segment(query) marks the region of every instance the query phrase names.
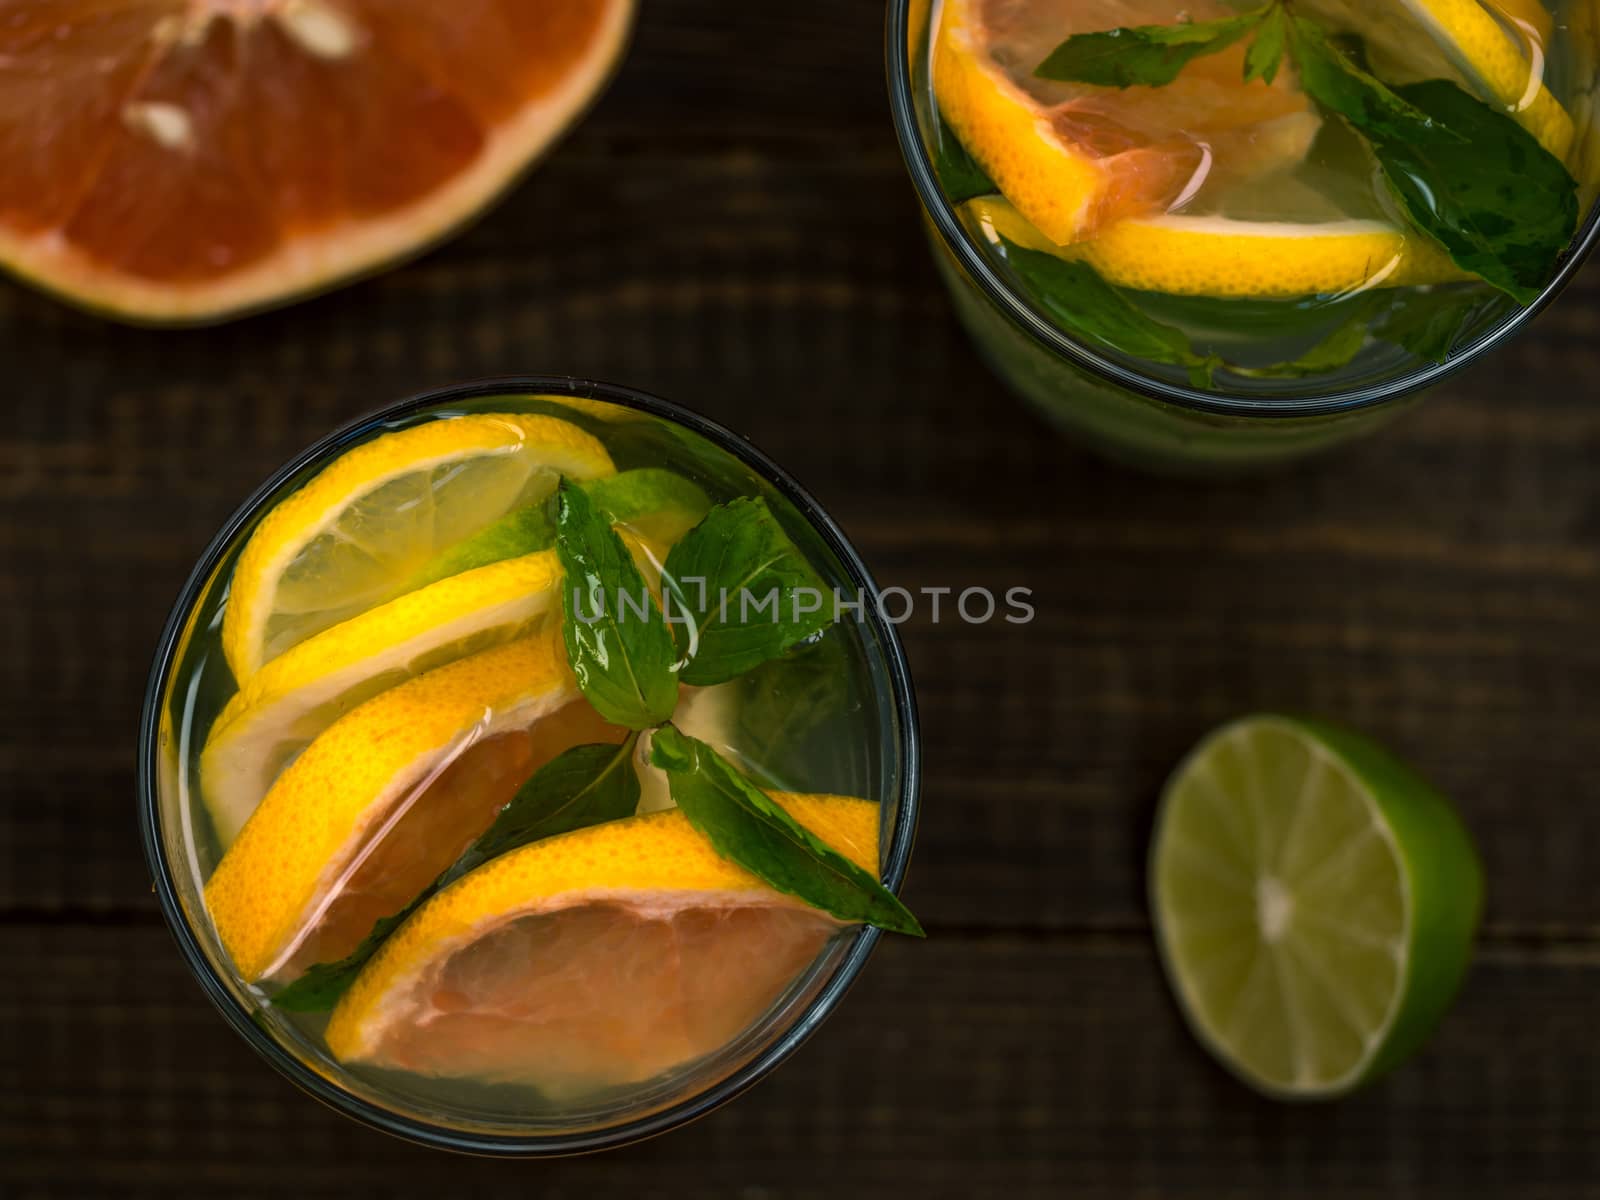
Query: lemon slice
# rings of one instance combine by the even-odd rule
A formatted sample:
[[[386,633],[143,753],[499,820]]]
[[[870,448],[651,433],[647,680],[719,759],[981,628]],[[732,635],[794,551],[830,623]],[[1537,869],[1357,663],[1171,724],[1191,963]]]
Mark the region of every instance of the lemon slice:
[[[1241,720],[1214,732],[1181,764],[1164,790],[1151,857],[1151,898],[1164,965],[1195,1035],[1237,1076],[1266,1094],[1299,1100],[1339,1096],[1395,1066],[1419,1046],[1448,1006],[1465,971],[1482,902],[1482,873],[1470,837],[1447,802],[1396,760],[1364,738],[1320,723],[1261,715]]]
[[[1170,215],[1121,221],[1089,241],[1063,247],[1048,241],[1003,198],[986,196],[964,206],[970,229],[997,247],[1001,237],[1026,248],[1089,264],[1107,281],[1119,286],[1167,294],[1227,298],[1286,298],[1375,286],[1404,286],[1470,279],[1432,241],[1379,221],[1352,220],[1311,223],[1248,221],[1217,217]]]
[[[268,661],[312,635],[395,597],[437,553],[471,536],[512,509],[538,501],[553,490],[560,474],[584,481],[614,472],[608,453],[595,438],[567,422],[545,416],[486,414],[449,418],[386,434],[345,453],[266,515],[247,543],[233,574],[222,632],[224,655],[241,685]]]
[[[491,861],[432,898],[390,938],[343,997],[326,1028],[327,1043],[337,1058],[427,1074],[535,1084],[550,1096],[645,1080],[723,1047],[767,1010],[841,926],[834,918],[785,895],[719,856],[678,810],[627,818],[538,842]],[[879,807],[853,798],[777,794],[774,798],[804,825],[865,869],[877,874]]]
[[[343,957],[365,936],[375,921],[402,908],[455,859],[539,765],[574,743],[602,740],[598,718],[580,701],[554,624],[550,630],[452,663],[384,692],[346,714],[320,735],[279,777],[207,881],[204,898],[221,940],[243,979],[291,978],[307,964]]]
[[[1179,5],[1170,0],[1104,0],[1093,5],[1019,4],[1005,0],[944,0],[933,37],[932,79],[941,114],[1003,194],[1053,243],[1073,243],[1120,219],[1166,211],[1202,182],[1233,184],[1289,169],[1303,160],[1322,122],[1306,97],[1293,86],[1293,70],[1283,70],[1274,84],[1243,81],[1244,44],[1192,63],[1166,87],[1114,89],[1039,80],[1032,72],[1065,36],[1125,26],[1172,23],[1181,9],[1194,21],[1237,14],[1216,0]]]
[[[562,567],[552,550],[464,572],[397,598],[310,637],[266,664],[235,695],[214,723],[200,758],[201,792],[222,846],[229,846],[283,767],[341,714],[402,681],[535,629],[558,606]]]
[[[1551,25],[1548,14],[1530,0],[1505,0],[1497,6],[1474,0],[1403,0],[1375,5],[1371,0],[1297,0],[1297,8],[1333,29],[1356,33],[1365,40],[1373,69],[1381,78],[1397,84],[1438,77],[1452,80],[1508,113],[1554,155],[1565,160],[1574,138],[1574,121],[1543,83],[1544,47]]]

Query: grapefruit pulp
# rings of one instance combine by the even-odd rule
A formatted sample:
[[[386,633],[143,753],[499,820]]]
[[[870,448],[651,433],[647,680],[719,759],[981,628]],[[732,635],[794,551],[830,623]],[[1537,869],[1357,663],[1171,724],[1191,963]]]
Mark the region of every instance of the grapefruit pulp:
[[[396,260],[449,232],[488,203],[574,120],[606,80],[623,49],[634,0],[123,0],[0,0],[0,155],[8,177],[0,195],[0,265],[86,308],[143,322],[201,322],[280,302]]]

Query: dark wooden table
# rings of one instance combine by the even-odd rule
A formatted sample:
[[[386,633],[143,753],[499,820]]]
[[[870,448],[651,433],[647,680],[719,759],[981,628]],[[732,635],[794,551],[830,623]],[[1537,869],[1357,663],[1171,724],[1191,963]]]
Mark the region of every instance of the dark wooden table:
[[[1600,268],[1592,268],[1534,330],[1372,444],[1291,475],[1219,487],[1160,482],[1106,466],[1057,439],[995,384],[962,337],[934,277],[886,115],[879,5],[853,0],[790,6],[651,0],[627,67],[601,106],[530,181],[470,233],[413,265],[321,300],[208,332],[123,331],[0,284],[0,340],[7,411],[0,452],[0,1195],[731,1197],[927,1195],[1563,1197],[1600,1194],[1600,412]],[[601,1158],[537,1164],[475,1162],[408,1146],[350,1123],[294,1091],[226,1028],[181,965],[150,892],[134,823],[135,729],[150,655],[170,603],[202,546],[241,498],[282,460],[339,422],[421,387],[510,370],[569,372],[629,382],[690,404],[748,434],[818,492],[887,584],[1032,586],[1040,611],[1031,627],[910,624],[904,630],[925,720],[926,808],[907,896],[931,931],[926,944],[890,939],[820,1036],[755,1092],[693,1128]],[[1319,712],[1375,733],[1458,798],[1488,861],[1489,911],[1481,951],[1460,1003],[1418,1059],[1370,1091],[1332,1107],[1290,1108],[1257,1100],[1211,1064],[1184,1032],[1158,972],[1143,903],[1142,862],[1155,790],[1175,759],[1212,723],[1263,706]]]

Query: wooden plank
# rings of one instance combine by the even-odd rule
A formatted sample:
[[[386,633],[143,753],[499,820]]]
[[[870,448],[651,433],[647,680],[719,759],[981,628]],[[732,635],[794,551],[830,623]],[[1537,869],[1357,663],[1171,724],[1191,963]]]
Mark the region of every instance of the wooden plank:
[[[928,750],[927,801],[911,897],[935,924],[1121,928],[1140,920],[1140,864],[1152,798],[1169,766],[1209,724],[1260,706],[1308,710],[1346,720],[1392,743],[1463,803],[1490,860],[1492,918],[1509,931],[1596,931],[1600,907],[1581,848],[1598,840],[1593,696],[1600,692],[1600,485],[1593,473],[1600,424],[1543,358],[1543,330],[1366,447],[1295,474],[1207,489],[1120,472],[1071,450],[999,393],[933,298],[914,295],[923,252],[913,237],[901,262],[819,304],[838,265],[758,252],[718,260],[725,287],[689,293],[682,306],[542,326],[525,351],[530,364],[560,360],[569,331],[617,322],[606,373],[660,387],[744,428],[808,480],[856,537],[885,585],[1032,587],[1039,616],[1029,627],[915,623],[904,629],[920,692]],[[217,352],[127,355],[121,332],[66,346],[20,344],[28,375],[64,380],[49,402],[20,409],[0,501],[0,729],[0,776],[13,803],[0,810],[0,904],[42,911],[149,906],[146,877],[130,837],[133,740],[147,664],[169,603],[210,534],[262,475],[334,424],[410,386],[406,359],[379,365],[365,349],[334,369],[346,339],[425,339],[443,317],[430,305],[395,310],[396,327],[324,335],[298,311],[269,318],[297,329],[225,335]],[[498,341],[460,339],[453,374],[503,368]],[[788,295],[762,289],[783,266],[812,282]],[[1505,402],[1506,374],[1538,371],[1523,403]]]
[[[403,1182],[403,1194],[584,1196],[765,1195],[995,1195],[1168,1196],[1180,1191],[1245,1197],[1592,1196],[1600,1164],[1600,1053],[1592,1036],[1593,995],[1600,984],[1600,956],[1496,952],[1478,967],[1457,1009],[1419,1060],[1368,1092],[1332,1107],[1292,1108],[1257,1100],[1208,1061],[1182,1031],[1146,944],[1111,938],[1073,946],[1042,938],[889,940],[828,1025],[777,1075],[706,1121],[645,1145],[595,1158],[535,1165],[485,1163],[418,1150],[356,1126],[298,1093],[255,1057],[207,1005],[161,928],[78,930],[17,926],[0,931],[4,961],[30,963],[0,998],[0,1191],[29,1197],[205,1191],[232,1196],[365,1194]]]

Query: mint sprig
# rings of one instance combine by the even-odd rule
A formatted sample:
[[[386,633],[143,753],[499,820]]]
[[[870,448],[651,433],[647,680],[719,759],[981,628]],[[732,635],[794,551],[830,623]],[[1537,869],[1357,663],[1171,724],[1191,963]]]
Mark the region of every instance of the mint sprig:
[[[1134,86],[1161,86],[1173,81],[1192,60],[1219,52],[1237,43],[1276,9],[1275,3],[1246,14],[1207,21],[1119,28],[1108,31],[1076,35],[1061,43],[1035,70],[1036,77],[1054,81],[1078,82],[1123,88]]]
[[[774,888],[847,922],[872,924],[895,932],[924,937],[922,926],[898,898],[868,872],[821,840],[735,769],[710,746],[667,725],[652,733],[652,762],[666,772],[673,799],[693,827],[707,837],[719,855],[745,868]]]
[[[1066,260],[1046,252],[1025,248],[1001,236],[1000,240],[1006,259],[1043,306],[1065,327],[1106,348],[1134,357],[1185,368],[1194,387],[1212,387],[1215,371],[1226,364],[1218,356],[1197,354],[1185,332],[1148,316],[1086,264]]]
[[[1316,22],[1298,13],[1284,0],[1276,0],[1262,9],[1217,21],[1127,28],[1071,36],[1047,56],[1034,73],[1044,79],[1120,87],[1169,84],[1193,58],[1220,52],[1252,32],[1256,35],[1245,56],[1244,79],[1272,82],[1286,53],[1294,59],[1302,87],[1318,106],[1346,122],[1369,146],[1389,190],[1419,232],[1437,243],[1457,265],[1527,306],[1536,299],[1569,244],[1578,220],[1577,183],[1565,165],[1508,115],[1443,79],[1391,88],[1350,59]]]
[[[613,723],[641,731],[669,720],[678,700],[677,650],[663,615],[623,541],[582,490],[563,479],[558,491],[557,550],[565,575],[562,592],[563,634],[570,666],[585,697],[601,716]]]
[[[970,153],[948,124],[941,119],[938,128],[938,138],[934,150],[934,171],[943,192],[952,204],[960,204],[977,197],[996,194],[999,190],[985,170]]]
[[[358,946],[343,959],[315,964],[271,998],[274,1005],[290,1012],[330,1011],[387,939],[428,899],[492,858],[544,838],[631,815],[639,801],[640,785],[631,760],[638,735],[631,735],[620,745],[599,744],[574,746],[538,770],[503,808],[490,828],[472,842],[450,867],[399,912],[380,919]]]
[[[1482,278],[1526,307],[1537,299],[1576,230],[1579,212],[1576,181],[1563,164],[1509,116],[1493,111],[1448,81],[1428,81],[1398,88],[1400,96],[1435,122],[1460,135],[1460,140],[1423,141],[1400,138],[1374,138],[1374,150],[1391,189],[1414,224],[1443,246],[1458,267]]]
[[[314,965],[273,997],[273,1003],[291,1012],[331,1009],[385,942],[426,900],[489,860],[541,839],[630,815],[637,809],[641,787],[631,760],[640,731],[654,728],[655,763],[667,770],[673,797],[719,852],[775,886],[841,918],[922,935],[914,917],[877,881],[802,827],[713,750],[666,725],[677,703],[680,676],[691,685],[719,684],[775,659],[819,633],[834,619],[820,578],[762,499],[742,498],[712,509],[669,552],[662,583],[685,616],[683,656],[624,544],[610,524],[630,512],[628,496],[637,489],[659,497],[664,481],[617,476],[611,489],[583,489],[563,479],[555,496],[554,541],[564,569],[563,632],[571,665],[585,699],[606,719],[634,730],[621,745],[574,746],[537,772],[458,859],[404,909],[378,921],[358,947],[343,959]],[[537,529],[532,519],[522,515],[513,530]],[[685,505],[694,498],[688,491],[673,489]]]
[[[711,508],[709,499],[700,487],[674,472],[658,468],[638,468],[574,485],[584,492],[611,525],[661,521],[670,514],[678,532],[695,524]],[[408,585],[413,590],[452,576],[505,560],[553,548],[557,535],[555,513],[556,496],[552,495],[545,501],[515,509],[474,535],[436,556]]]
[[[1289,29],[1287,12],[1280,3],[1269,6],[1257,29],[1255,38],[1246,52],[1244,78],[1247,82],[1258,79],[1269,85],[1274,82],[1286,50]]]
[[[833,621],[832,594],[784,530],[764,500],[742,497],[712,510],[704,520],[670,549],[663,572],[663,586],[672,597],[678,646],[686,661],[679,674],[684,683],[707,687],[737,677],[821,631]]]

